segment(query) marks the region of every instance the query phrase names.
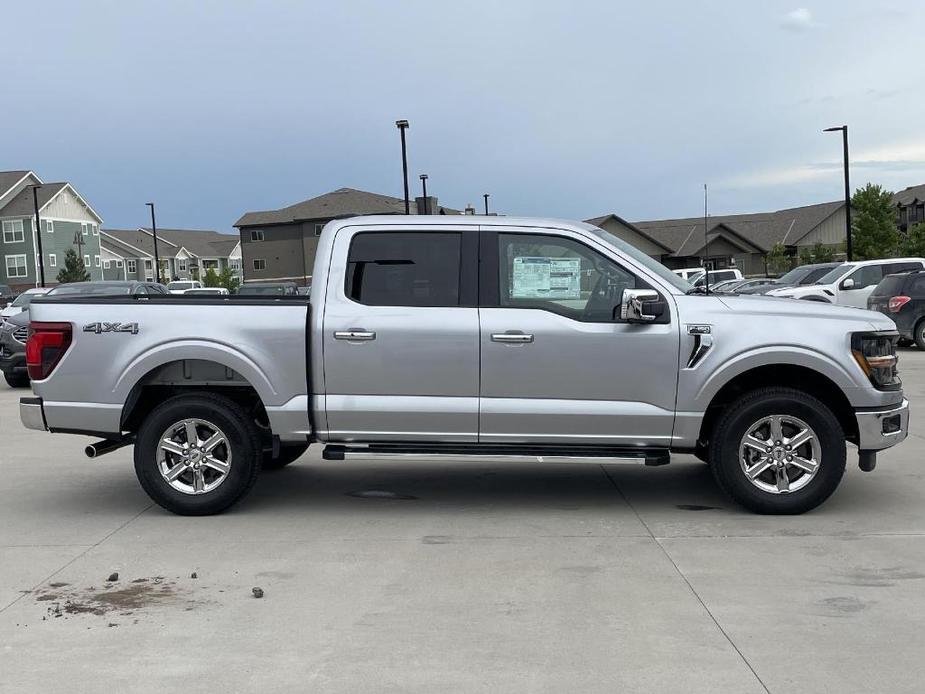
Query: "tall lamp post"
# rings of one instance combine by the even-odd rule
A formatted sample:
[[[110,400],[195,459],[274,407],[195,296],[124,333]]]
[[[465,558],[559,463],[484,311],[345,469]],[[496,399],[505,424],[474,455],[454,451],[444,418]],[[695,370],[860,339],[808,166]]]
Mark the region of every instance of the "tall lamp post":
[[[488,193],[484,193],[486,194],[483,194],[484,204],[484,212],[487,217],[489,214],[489,205],[488,200],[490,196]]]
[[[419,177],[421,181],[422,185],[422,190],[424,205],[424,210],[423,214],[430,214],[429,205],[429,201],[427,195],[427,184],[428,174],[420,174]],[[417,211],[420,213],[420,210]]]
[[[409,183],[408,180],[407,154],[406,147],[406,137],[405,132],[409,127],[409,122],[403,119],[396,121],[396,127],[400,130],[402,157],[405,214],[410,215]]]
[[[46,286],[45,281],[44,259],[42,241],[42,231],[40,222],[40,218],[37,191],[42,185],[32,185],[33,200],[34,208],[34,217],[36,233],[35,238],[37,244],[38,266],[40,281],[40,285],[43,289]]]
[[[149,202],[145,204],[150,208],[154,249],[156,272],[157,282],[162,282],[160,265],[159,260],[158,245],[155,212],[155,207],[153,202]]]
[[[842,126],[826,128],[822,132],[832,132],[841,131],[843,136],[843,155],[844,185],[846,212],[846,260],[852,262],[852,235],[851,212],[851,201],[849,177],[849,158],[848,135],[848,125],[842,125]]]

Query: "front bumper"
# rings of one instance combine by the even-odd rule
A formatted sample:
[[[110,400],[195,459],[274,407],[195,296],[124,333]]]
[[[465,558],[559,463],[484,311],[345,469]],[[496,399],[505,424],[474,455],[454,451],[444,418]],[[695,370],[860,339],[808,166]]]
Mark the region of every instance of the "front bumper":
[[[42,431],[47,431],[47,426],[45,420],[42,401],[40,397],[29,396],[20,398],[20,416],[22,424],[27,428]]]
[[[862,451],[876,451],[888,448],[902,441],[907,437],[909,420],[909,406],[908,401],[904,399],[901,404],[893,405],[873,410],[864,410],[855,412],[859,435],[858,440],[858,449]]]

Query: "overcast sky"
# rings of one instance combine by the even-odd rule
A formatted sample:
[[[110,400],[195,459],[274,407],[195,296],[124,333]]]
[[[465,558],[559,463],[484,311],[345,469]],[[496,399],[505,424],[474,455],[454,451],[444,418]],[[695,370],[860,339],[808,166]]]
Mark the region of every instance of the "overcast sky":
[[[586,2],[466,1],[184,2],[57,2],[6,4],[3,9],[1,169],[34,169],[45,181],[70,180],[112,228],[146,224],[145,201],[156,201],[160,225],[233,231],[231,225],[245,211],[277,208],[344,186],[401,196],[400,146],[394,120],[407,117],[412,191],[419,191],[418,173],[429,173],[429,190],[448,206],[480,205],[482,192],[492,193],[492,206],[503,213],[583,218],[614,212],[632,220],[700,215],[703,182],[710,184],[712,213],[760,211],[841,198],[841,135],[820,132],[826,126],[850,124],[853,184],[876,181],[894,189],[925,182],[925,92],[921,80],[924,2]]]

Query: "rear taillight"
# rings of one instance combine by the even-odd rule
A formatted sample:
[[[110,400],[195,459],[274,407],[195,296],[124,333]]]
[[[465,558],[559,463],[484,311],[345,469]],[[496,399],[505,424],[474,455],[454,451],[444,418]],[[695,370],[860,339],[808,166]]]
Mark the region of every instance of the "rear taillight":
[[[912,299],[908,296],[903,296],[895,296],[889,299],[888,306],[888,310],[894,313],[899,312],[902,307]]]
[[[71,323],[46,322],[31,322],[29,336],[26,345],[26,360],[28,373],[31,380],[43,380],[50,375],[71,344],[72,336],[72,327]]]

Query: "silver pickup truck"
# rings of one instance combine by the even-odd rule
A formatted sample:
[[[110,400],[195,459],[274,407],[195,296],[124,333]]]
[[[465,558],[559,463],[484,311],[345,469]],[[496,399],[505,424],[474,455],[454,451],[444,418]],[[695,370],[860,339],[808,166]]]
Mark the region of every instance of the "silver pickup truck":
[[[652,465],[668,463],[671,453],[692,453],[709,464],[720,487],[741,505],[760,513],[799,513],[819,505],[837,488],[846,466],[846,441],[857,446],[861,470],[873,470],[877,453],[907,436],[908,408],[896,370],[896,326],[880,313],[792,300],[705,294],[615,236],[588,224],[499,217],[382,216],[333,221],[325,227],[317,250],[311,297],[193,297],[43,298],[33,303],[26,359],[35,394],[21,400],[21,417],[26,427],[58,433],[92,434],[103,440],[86,448],[91,457],[133,443],[137,478],[154,501],[173,512],[193,515],[217,513],[235,503],[253,486],[260,470],[289,464],[317,442],[327,460],[416,456],[524,458],[542,462],[632,460]]]

